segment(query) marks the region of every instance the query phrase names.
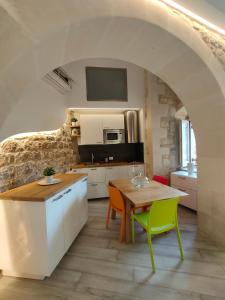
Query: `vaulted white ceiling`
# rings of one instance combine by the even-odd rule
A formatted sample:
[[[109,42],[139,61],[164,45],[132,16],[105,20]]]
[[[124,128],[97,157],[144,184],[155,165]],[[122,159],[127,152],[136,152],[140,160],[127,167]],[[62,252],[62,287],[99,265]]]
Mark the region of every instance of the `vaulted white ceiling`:
[[[221,12],[225,13],[225,1],[223,0],[205,0],[208,2],[213,6],[217,8],[217,9],[223,11]]]
[[[224,200],[225,196],[225,82],[225,75],[223,66],[211,49],[218,49],[218,43],[212,34],[203,27],[203,38],[196,29],[196,23],[162,5],[156,0],[0,0],[0,126],[4,135],[7,115],[18,108],[24,92],[47,72],[55,67],[84,58],[102,57],[119,59],[133,63],[153,72],[170,85],[186,106],[196,131],[198,150],[198,182],[199,186],[198,197],[198,211],[200,231],[206,232],[213,239],[224,242],[225,212]],[[218,6],[213,6],[208,2],[201,0],[176,0],[185,5],[194,12],[219,26],[224,26],[224,13]],[[26,115],[22,110],[20,117],[27,120],[25,130],[29,131],[31,123],[27,115],[32,116],[33,120],[42,121],[42,112],[46,111],[44,105],[37,114],[32,108]],[[16,133],[18,120],[14,120],[10,126],[14,126],[12,133]],[[55,107],[48,116],[50,118]],[[32,96],[29,101],[35,101]]]

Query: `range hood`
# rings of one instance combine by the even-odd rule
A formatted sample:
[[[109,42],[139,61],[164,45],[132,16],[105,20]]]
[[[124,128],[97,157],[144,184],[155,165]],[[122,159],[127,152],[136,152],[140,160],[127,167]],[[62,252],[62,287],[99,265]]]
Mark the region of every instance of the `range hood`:
[[[139,129],[138,116],[138,112],[133,110],[130,110],[125,112],[125,120],[126,138],[126,142],[129,143],[138,143],[139,141]]]

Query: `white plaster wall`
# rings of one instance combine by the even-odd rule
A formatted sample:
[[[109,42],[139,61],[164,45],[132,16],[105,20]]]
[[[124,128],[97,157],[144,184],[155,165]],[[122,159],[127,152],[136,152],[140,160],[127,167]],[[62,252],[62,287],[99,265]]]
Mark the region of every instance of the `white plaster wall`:
[[[28,87],[21,97],[19,102],[12,105],[6,117],[4,115],[4,122],[0,128],[0,141],[16,133],[47,130],[53,130],[62,126],[66,118],[65,110],[69,107],[103,107],[112,108],[116,107],[127,108],[143,108],[144,102],[144,70],[136,65],[118,60],[108,59],[97,59],[91,59],[83,60],[67,64],[64,68],[74,80],[72,91],[63,96],[51,86],[42,80],[38,80],[35,85]],[[93,66],[110,67],[127,68],[128,98],[127,102],[110,101],[106,102],[92,102],[86,100],[86,83],[85,66]]]
[[[21,98],[11,109],[7,115],[2,126],[0,128],[0,141],[8,137],[17,133],[23,133],[25,132],[53,130],[61,127],[65,121],[66,117],[66,105],[65,96],[56,91],[55,89],[40,79],[36,84],[28,89]]]
[[[117,107],[126,108],[143,108],[144,104],[144,70],[136,65],[125,62],[119,60],[107,59],[103,59],[100,58],[96,59],[91,59],[83,60],[71,63],[63,67],[72,78],[74,80],[72,92],[68,95],[67,99],[67,103],[69,107],[79,107],[89,108],[94,107],[113,108]],[[121,68],[127,68],[127,75],[128,97],[128,102],[116,101],[87,101],[86,86],[86,78],[85,67],[88,66],[104,67]]]

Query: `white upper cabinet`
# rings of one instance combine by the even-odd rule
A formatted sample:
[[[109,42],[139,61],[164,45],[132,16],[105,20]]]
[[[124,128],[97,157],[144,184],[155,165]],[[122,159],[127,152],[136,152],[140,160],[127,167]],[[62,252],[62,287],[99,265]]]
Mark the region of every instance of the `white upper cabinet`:
[[[111,114],[107,115],[103,115],[102,121],[103,123],[103,129],[124,129],[124,115],[122,114],[114,114],[110,115]]]
[[[98,115],[84,114],[85,115],[80,115],[81,138],[81,145],[96,144],[103,144],[103,136],[102,119],[102,115]]]
[[[106,129],[124,129],[124,115],[122,114],[81,114],[80,117],[81,138],[80,143],[81,145],[96,144],[103,144],[103,130]]]

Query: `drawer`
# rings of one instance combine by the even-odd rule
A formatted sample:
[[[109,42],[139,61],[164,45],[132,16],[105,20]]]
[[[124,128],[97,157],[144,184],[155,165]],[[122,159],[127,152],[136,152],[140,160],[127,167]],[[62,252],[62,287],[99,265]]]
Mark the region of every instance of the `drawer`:
[[[81,173],[88,174],[88,183],[94,183],[101,182],[105,182],[105,168],[103,167],[95,167],[91,168],[84,168],[74,169],[71,171],[69,172],[76,173]]]
[[[101,183],[105,182],[105,168],[103,167],[94,167],[92,168],[88,168],[82,169],[84,173],[87,173],[88,175],[88,183],[98,183],[103,182]]]
[[[88,186],[87,198],[90,199],[98,198],[102,198],[107,197],[108,193],[107,194],[107,189],[105,183],[89,183]]]
[[[172,187],[182,191],[188,194],[188,196],[182,197],[181,196],[179,204],[183,205],[184,206],[192,209],[196,211],[197,211],[197,191],[187,188],[177,186],[173,185],[172,186]]]
[[[171,174],[171,185],[173,185],[185,188],[189,188],[193,190],[197,190],[197,179],[186,176],[182,176],[173,174]]]
[[[127,177],[127,166],[114,166],[110,167],[106,167],[105,170],[105,180],[107,185],[110,180],[122,179],[126,179]]]

